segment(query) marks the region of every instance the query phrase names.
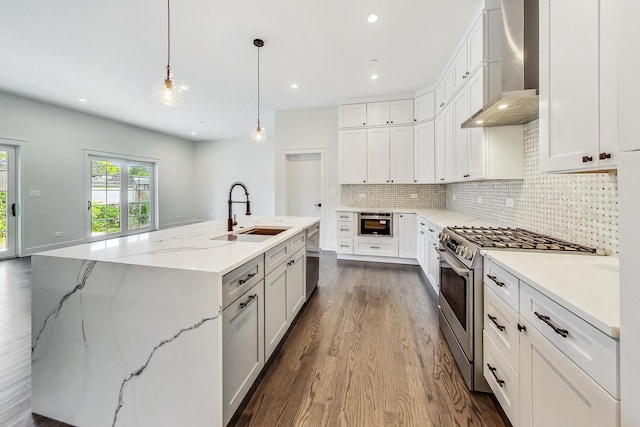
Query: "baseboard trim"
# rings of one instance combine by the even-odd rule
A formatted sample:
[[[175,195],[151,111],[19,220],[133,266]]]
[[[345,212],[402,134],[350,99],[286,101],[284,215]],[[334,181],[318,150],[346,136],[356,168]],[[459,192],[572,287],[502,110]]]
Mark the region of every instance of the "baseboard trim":
[[[369,262],[390,263],[396,264],[415,265],[419,265],[416,259],[400,258],[395,257],[373,256],[359,255],[345,254],[337,253],[337,259],[340,260],[363,261]]]

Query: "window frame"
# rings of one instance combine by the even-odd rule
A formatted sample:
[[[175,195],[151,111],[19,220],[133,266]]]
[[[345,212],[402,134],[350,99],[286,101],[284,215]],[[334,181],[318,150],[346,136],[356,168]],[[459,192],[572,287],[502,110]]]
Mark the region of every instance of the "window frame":
[[[159,226],[158,197],[158,177],[159,159],[124,154],[92,150],[84,150],[85,160],[85,201],[84,205],[85,213],[85,237],[86,241],[91,242],[99,241],[145,233],[158,230]],[[121,183],[125,183],[125,185],[121,185],[120,200],[120,215],[121,231],[117,233],[105,234],[92,236],[92,221],[91,211],[92,203],[92,160],[116,161],[122,163],[121,176]],[[128,221],[129,213],[129,209],[128,192],[126,184],[128,182],[128,168],[133,164],[139,163],[148,164],[151,168],[149,188],[150,214],[150,226],[147,227],[130,230]],[[126,205],[122,203],[126,201]]]

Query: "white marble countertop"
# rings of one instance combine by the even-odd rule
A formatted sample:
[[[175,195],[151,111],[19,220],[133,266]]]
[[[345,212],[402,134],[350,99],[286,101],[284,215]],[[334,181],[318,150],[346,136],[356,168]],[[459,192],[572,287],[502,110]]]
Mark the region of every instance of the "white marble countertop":
[[[39,253],[34,255],[79,259],[167,268],[212,272],[222,274],[230,271],[320,221],[320,217],[250,217],[242,220],[234,227],[235,231],[256,226],[277,227],[290,227],[285,231],[260,242],[211,240],[227,234],[227,219],[208,221],[185,226],[73,246]]]
[[[619,273],[619,258],[607,256],[597,256],[570,254],[508,251],[488,251],[483,251],[486,257],[520,278],[529,285],[547,296],[609,336],[618,338],[620,331]]]
[[[410,213],[418,215],[437,226],[441,228],[453,226],[497,226],[494,223],[471,216],[453,211],[441,209],[402,208],[376,208],[340,207],[335,210],[339,212],[377,212],[400,213]]]

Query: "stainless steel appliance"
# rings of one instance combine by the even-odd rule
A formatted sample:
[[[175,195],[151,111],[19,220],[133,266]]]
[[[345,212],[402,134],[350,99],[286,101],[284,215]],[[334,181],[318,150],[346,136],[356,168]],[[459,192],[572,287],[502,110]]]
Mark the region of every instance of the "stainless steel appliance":
[[[317,287],[319,279],[319,251],[320,229],[319,223],[318,223],[306,229],[306,298],[308,300]]]
[[[393,215],[390,213],[359,213],[358,235],[363,236],[382,236],[393,237]]]
[[[595,249],[521,229],[481,227],[445,227],[440,235],[440,274],[439,319],[440,327],[469,390],[490,391],[487,383],[484,378],[482,361],[483,357],[482,339],[483,319],[483,259],[479,252],[481,248],[515,250],[568,252],[586,254],[595,253]]]

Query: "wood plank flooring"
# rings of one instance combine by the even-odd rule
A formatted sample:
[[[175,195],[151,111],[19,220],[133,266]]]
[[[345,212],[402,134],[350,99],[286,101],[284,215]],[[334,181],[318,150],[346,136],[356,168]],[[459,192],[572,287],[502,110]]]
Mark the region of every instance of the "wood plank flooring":
[[[500,427],[509,426],[489,395],[469,392],[461,378],[450,352],[438,328],[437,308],[426,288],[418,267],[337,261],[333,253],[323,252],[321,258],[320,286],[308,303],[241,410],[231,422],[230,426],[417,426],[421,427],[476,426]],[[65,427],[63,423],[30,414],[30,259],[0,261],[0,426]]]

